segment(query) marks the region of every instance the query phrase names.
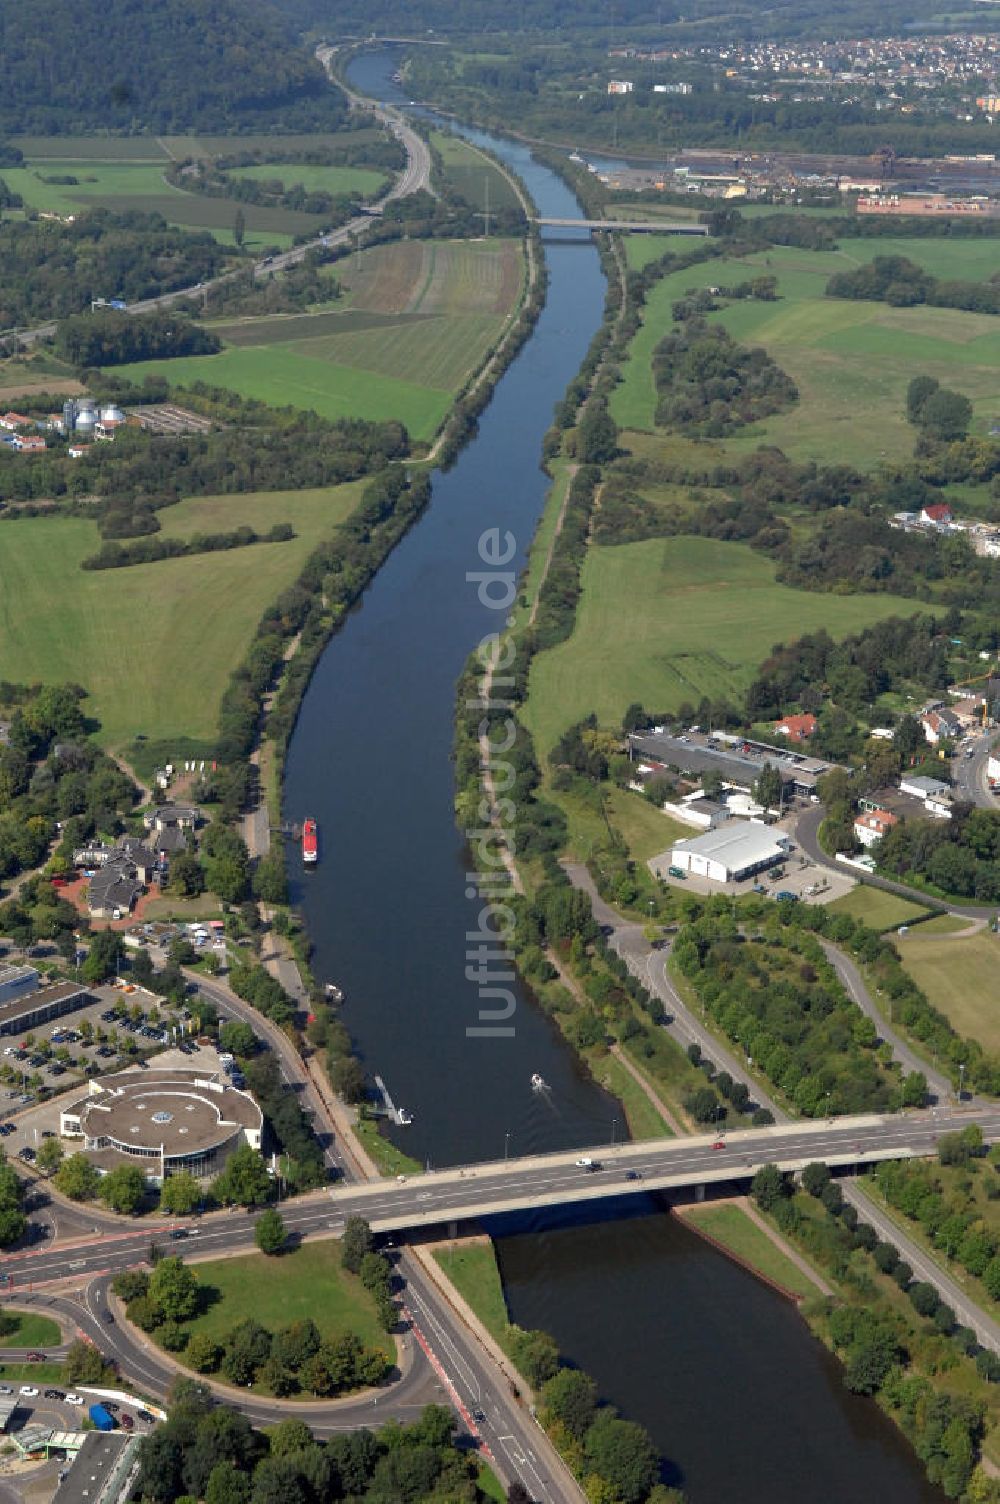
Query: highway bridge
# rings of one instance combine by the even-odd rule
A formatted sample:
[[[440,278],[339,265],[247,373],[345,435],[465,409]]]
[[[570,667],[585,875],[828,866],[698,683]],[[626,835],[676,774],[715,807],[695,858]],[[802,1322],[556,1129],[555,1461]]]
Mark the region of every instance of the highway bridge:
[[[798,1171],[811,1161],[823,1161],[832,1167],[868,1166],[881,1160],[933,1155],[940,1135],[976,1122],[988,1140],[1000,1139],[1000,1109],[944,1108],[882,1117],[873,1115],[787,1124],[689,1138],[636,1142],[478,1164],[384,1182],[347,1186],[330,1192],[331,1211],[336,1219],[362,1215],[379,1232],[399,1232],[448,1222],[484,1218],[491,1215],[602,1200],[657,1190],[673,1190],[750,1177],[763,1164],[773,1162],[786,1171]]]
[[[703,236],[708,234],[707,226],[691,221],[677,222],[655,221],[636,221],[601,219],[538,217],[532,221],[542,227],[561,229],[585,229],[591,231],[612,231]]]

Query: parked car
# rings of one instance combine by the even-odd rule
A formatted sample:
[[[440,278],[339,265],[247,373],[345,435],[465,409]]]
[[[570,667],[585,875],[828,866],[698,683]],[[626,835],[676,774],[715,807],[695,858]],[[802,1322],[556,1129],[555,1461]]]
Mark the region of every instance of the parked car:
[[[44,1391],[44,1397],[47,1399],[61,1401],[65,1400],[65,1392],[57,1388],[49,1388]]]
[[[625,1172],[625,1180],[631,1182],[639,1181],[642,1178],[640,1172],[633,1169],[631,1169]]]
[[[25,1161],[26,1163],[30,1163],[34,1161],[36,1157],[35,1152],[30,1146],[24,1146],[18,1153],[18,1157]]]
[[[134,1427],[134,1420],[132,1416],[126,1413],[119,1415],[119,1423],[124,1430],[131,1431]]]
[[[68,1393],[65,1397],[65,1403],[75,1406],[80,1407],[84,1406],[84,1399],[80,1395],[73,1393]]]
[[[35,1398],[39,1396],[39,1391],[35,1386],[25,1385],[20,1388],[19,1392],[20,1396],[27,1398]]]
[[[4,1384],[0,1384],[0,1395],[9,1396],[13,1394],[13,1390],[12,1387]]]
[[[156,1419],[154,1415],[148,1411],[144,1410],[137,1410],[137,1419],[146,1424],[154,1424]]]

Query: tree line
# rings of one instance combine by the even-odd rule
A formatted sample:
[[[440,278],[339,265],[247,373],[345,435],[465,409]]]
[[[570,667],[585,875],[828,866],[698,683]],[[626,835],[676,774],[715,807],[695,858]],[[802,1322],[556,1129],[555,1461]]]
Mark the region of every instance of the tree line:
[[[277,543],[291,541],[295,535],[291,523],[276,523],[265,534],[258,534],[249,524],[225,533],[191,535],[190,539],[147,537],[127,545],[112,541],[105,542],[97,554],[86,557],[81,563],[81,569],[90,571],[122,568],[137,564],[210,552],[227,551],[260,543]]]
[[[828,280],[825,291],[827,296],[838,298],[883,301],[895,307],[908,307],[922,304],[995,315],[1000,312],[1000,287],[997,283],[937,278],[903,255],[875,256],[871,262],[852,271],[837,273]]]
[[[156,310],[140,315],[108,309],[98,309],[85,314],[72,316],[59,322],[54,339],[54,348],[59,355],[78,368],[100,367],[150,359],[166,359],[181,356],[215,354],[223,345],[217,335],[195,323],[190,318],[175,310]]]

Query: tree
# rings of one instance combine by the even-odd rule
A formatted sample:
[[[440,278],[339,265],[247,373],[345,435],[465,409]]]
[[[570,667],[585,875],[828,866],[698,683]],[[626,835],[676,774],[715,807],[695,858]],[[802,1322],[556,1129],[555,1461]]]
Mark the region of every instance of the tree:
[[[827,1165],[821,1162],[812,1162],[805,1167],[802,1173],[802,1187],[811,1195],[818,1198],[822,1193],[826,1185],[830,1180],[830,1171]]]
[[[305,1450],[313,1444],[312,1434],[305,1422],[294,1418],[289,1418],[268,1429],[267,1433],[270,1443],[270,1455],[278,1457],[289,1456],[296,1452]]]
[[[214,1466],[207,1482],[205,1493],[205,1504],[247,1504],[250,1496],[250,1480],[245,1474],[239,1471],[228,1461],[221,1461]],[[187,1355],[189,1360],[194,1339],[191,1340]]]
[[[54,1183],[60,1192],[73,1200],[89,1200],[96,1194],[100,1179],[99,1173],[83,1153],[78,1152],[63,1160],[54,1177]]]
[[[213,1189],[217,1199],[226,1204],[237,1204],[249,1207],[262,1204],[269,1199],[272,1187],[262,1156],[248,1144],[242,1142],[230,1156],[221,1175],[214,1182]]]
[[[972,405],[968,398],[962,394],[945,388],[941,388],[927,397],[920,407],[917,422],[922,431],[929,437],[941,442],[951,442],[963,438],[967,433],[972,417]]]
[[[190,1336],[186,1351],[186,1361],[197,1373],[213,1373],[218,1367],[221,1351],[220,1347],[207,1333],[195,1332]]]
[[[562,1367],[544,1386],[541,1393],[541,1399],[545,1412],[553,1419],[559,1421],[576,1440],[582,1442],[594,1419],[597,1406],[597,1386],[590,1377],[578,1370]]]
[[[584,464],[604,464],[614,459],[618,452],[618,429],[604,402],[599,399],[591,399],[578,426],[576,445],[577,458]]]
[[[775,1164],[766,1164],[756,1172],[751,1183],[751,1193],[763,1211],[770,1211],[785,1197],[787,1190],[784,1176]]]
[[[91,936],[87,955],[82,965],[82,976],[86,982],[96,985],[113,975],[124,953],[123,940],[118,932],[108,929],[96,933]]]
[[[367,1221],[361,1217],[353,1216],[347,1219],[341,1241],[341,1262],[343,1267],[352,1273],[359,1274],[364,1256],[372,1251],[374,1244],[373,1234]]]
[[[539,1387],[555,1375],[559,1367],[559,1356],[558,1349],[552,1337],[544,1331],[527,1331],[512,1326],[510,1336],[511,1354],[515,1363],[533,1387]]]
[[[64,1151],[58,1139],[51,1138],[44,1141],[39,1150],[36,1161],[39,1169],[48,1174],[56,1171],[64,1158]]]
[[[287,1233],[283,1219],[277,1211],[269,1207],[258,1217],[255,1228],[255,1240],[259,1249],[265,1254],[274,1255],[282,1251],[286,1243]]]
[[[101,1178],[98,1190],[99,1198],[112,1210],[121,1214],[134,1215],[139,1209],[146,1193],[146,1180],[142,1170],[134,1166],[120,1165]]]
[[[282,847],[278,846],[259,860],[253,879],[253,890],[256,897],[265,903],[273,905],[288,904],[289,896],[285,864]]]
[[[251,1024],[241,1020],[229,1019],[220,1027],[219,1037],[223,1050],[241,1057],[249,1057],[256,1052],[258,1044],[257,1036]]]
[[[912,1285],[908,1292],[911,1301],[918,1314],[927,1317],[933,1316],[940,1303],[939,1297],[933,1285],[927,1282],[917,1282]]]
[[[928,1089],[926,1077],[922,1072],[911,1072],[904,1077],[901,1086],[901,1102],[904,1107],[924,1107],[927,1101]]]
[[[657,1480],[659,1469],[659,1458],[648,1434],[640,1425],[617,1418],[612,1411],[606,1410],[600,1414],[588,1431],[584,1445],[586,1456],[596,1472],[611,1485],[616,1498],[624,1504],[637,1504],[646,1497]]]
[[[65,1360],[65,1375],[71,1384],[98,1384],[115,1374],[115,1365],[107,1360],[95,1346],[89,1342],[77,1339],[69,1345]]]
[[[363,1101],[366,1093],[364,1072],[358,1060],[353,1055],[342,1055],[335,1060],[330,1071],[330,1079],[334,1089],[347,1103],[354,1104]]]
[[[920,415],[925,403],[939,388],[940,382],[936,379],[925,374],[912,378],[907,388],[906,407],[908,421],[916,425],[920,420]]]
[[[233,227],[233,239],[236,246],[241,247],[244,241],[246,226],[246,219],[245,214],[242,208],[237,208],[234,218]]]
[[[182,1322],[196,1314],[199,1301],[199,1289],[196,1275],[176,1256],[170,1256],[159,1260],[150,1276],[149,1287],[150,1298],[160,1307],[168,1319]]]
[[[164,1212],[180,1216],[190,1216],[201,1204],[203,1192],[199,1182],[189,1171],[182,1170],[170,1174],[162,1185],[160,1197],[160,1209]]]
[[[779,769],[769,761],[765,761],[761,770],[753,786],[753,794],[756,801],[766,809],[776,808],[780,806],[782,799],[783,783]]]
[[[233,1383],[242,1386],[253,1382],[258,1372],[270,1355],[272,1342],[271,1334],[259,1323],[249,1317],[233,1328],[229,1335],[222,1363],[223,1372]]]

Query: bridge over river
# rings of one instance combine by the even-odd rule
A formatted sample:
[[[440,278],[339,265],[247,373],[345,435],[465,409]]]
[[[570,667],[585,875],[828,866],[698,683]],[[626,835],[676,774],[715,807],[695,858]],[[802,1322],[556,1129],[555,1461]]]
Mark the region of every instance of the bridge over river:
[[[560,229],[579,229],[628,232],[704,236],[708,234],[708,226],[692,221],[677,222],[572,218],[535,217],[532,222],[544,227]]]
[[[337,1217],[362,1216],[378,1231],[388,1232],[508,1212],[600,1200],[657,1190],[678,1189],[749,1177],[764,1163],[773,1162],[788,1171],[798,1171],[811,1161],[823,1161],[832,1167],[865,1166],[882,1160],[934,1154],[939,1135],[977,1123],[989,1142],[1000,1138],[1000,1109],[944,1108],[881,1117],[873,1115],[789,1124],[690,1138],[646,1141],[469,1165],[385,1182],[332,1190],[329,1195]]]

